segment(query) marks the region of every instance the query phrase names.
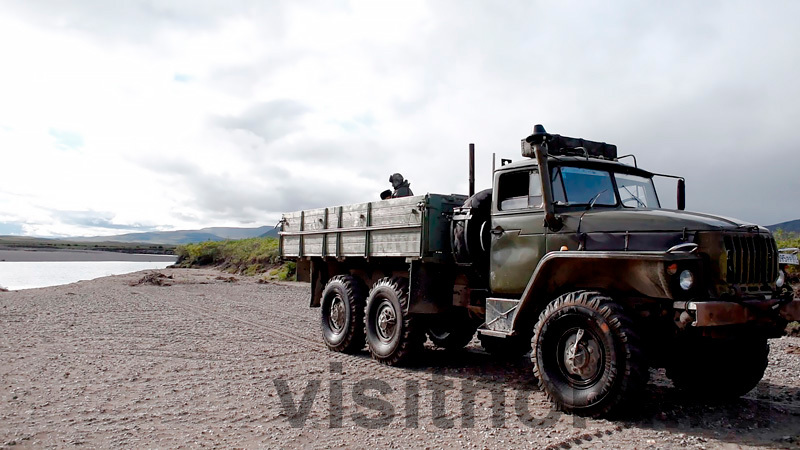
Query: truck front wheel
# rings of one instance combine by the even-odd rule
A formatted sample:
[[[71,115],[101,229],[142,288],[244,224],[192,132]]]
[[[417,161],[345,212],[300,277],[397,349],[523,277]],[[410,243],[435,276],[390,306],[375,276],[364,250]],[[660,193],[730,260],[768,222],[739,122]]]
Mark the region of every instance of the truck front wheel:
[[[620,306],[607,297],[597,292],[581,291],[563,295],[549,304],[541,314],[534,330],[532,360],[539,385],[553,404],[560,410],[581,415],[599,416],[610,412],[632,397],[646,382],[647,368],[643,361],[638,337],[633,330],[633,325]]]
[[[346,275],[338,275],[331,278],[326,285],[322,293],[321,308],[321,325],[324,342],[330,350],[348,353],[354,353],[363,349],[365,341],[364,326],[365,288],[360,280],[352,276]]]
[[[408,309],[408,287],[406,279],[394,277],[384,278],[376,282],[371,290],[367,300],[366,315],[366,338],[368,347],[373,359],[388,365],[399,365],[407,362],[413,354],[421,348],[425,338],[424,330],[420,329],[417,323],[416,318],[404,312]]]

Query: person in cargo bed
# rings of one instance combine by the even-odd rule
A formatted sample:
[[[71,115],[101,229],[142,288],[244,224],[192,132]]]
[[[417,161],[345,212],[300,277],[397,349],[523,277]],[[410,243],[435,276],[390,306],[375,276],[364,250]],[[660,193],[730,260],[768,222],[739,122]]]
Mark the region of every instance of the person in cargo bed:
[[[400,173],[395,173],[390,176],[389,181],[393,185],[394,191],[391,196],[392,198],[396,198],[409,196],[413,196],[413,193],[410,188],[410,183],[406,180],[403,177]]]

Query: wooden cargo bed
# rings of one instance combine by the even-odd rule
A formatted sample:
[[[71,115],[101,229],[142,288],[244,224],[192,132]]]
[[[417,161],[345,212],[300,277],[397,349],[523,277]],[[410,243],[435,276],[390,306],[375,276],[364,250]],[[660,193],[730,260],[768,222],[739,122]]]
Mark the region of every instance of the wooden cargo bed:
[[[428,194],[424,195],[300,211],[284,214],[281,221],[280,244],[281,256],[285,258],[324,257],[344,258],[349,257],[388,257],[439,258],[450,253],[449,229],[450,225],[449,216],[454,207],[462,205],[467,197],[462,195]]]

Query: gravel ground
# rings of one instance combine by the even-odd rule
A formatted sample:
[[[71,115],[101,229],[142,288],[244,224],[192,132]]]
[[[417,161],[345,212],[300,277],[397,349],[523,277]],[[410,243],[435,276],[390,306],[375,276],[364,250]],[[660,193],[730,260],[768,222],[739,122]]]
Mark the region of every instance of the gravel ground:
[[[388,368],[372,361],[366,352],[353,356],[329,352],[321,342],[317,310],[308,309],[308,285],[300,283],[258,283],[252,278],[233,278],[211,270],[169,269],[161,272],[173,278],[150,277],[148,283],[136,285],[143,272],[48,288],[0,293],[0,447],[68,447],[82,445],[94,447],[253,447],[302,446],[328,448],[363,447],[493,448],[511,447],[566,448],[614,447],[621,448],[703,448],[798,447],[800,438],[800,339],[788,337],[771,341],[770,365],[761,384],[744,398],[726,404],[702,404],[680,395],[660,372],[654,372],[634,414],[607,420],[583,419],[554,412],[532,381],[530,361],[494,362],[474,341],[465,351],[452,353],[428,348],[414,368]]]

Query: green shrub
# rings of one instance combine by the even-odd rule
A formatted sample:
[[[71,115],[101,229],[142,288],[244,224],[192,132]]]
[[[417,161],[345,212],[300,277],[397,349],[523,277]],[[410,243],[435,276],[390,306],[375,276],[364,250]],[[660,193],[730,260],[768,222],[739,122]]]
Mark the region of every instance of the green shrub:
[[[786,232],[780,229],[773,234],[777,244],[778,248],[800,248],[800,233]],[[788,265],[786,271],[790,282],[796,285],[800,276],[799,266]]]
[[[292,262],[287,262],[276,268],[272,270],[268,273],[268,278],[271,279],[286,281],[296,281],[296,263]]]
[[[200,243],[182,245],[177,247],[175,252],[178,257],[177,266],[182,267],[194,267],[210,265],[214,265],[227,272],[254,275],[266,272],[280,262],[278,247],[279,243],[277,238],[249,238],[251,239],[220,241],[208,241]]]
[[[791,247],[800,248],[800,233],[789,232],[779,229],[773,235],[777,242],[778,248],[784,248]]]

